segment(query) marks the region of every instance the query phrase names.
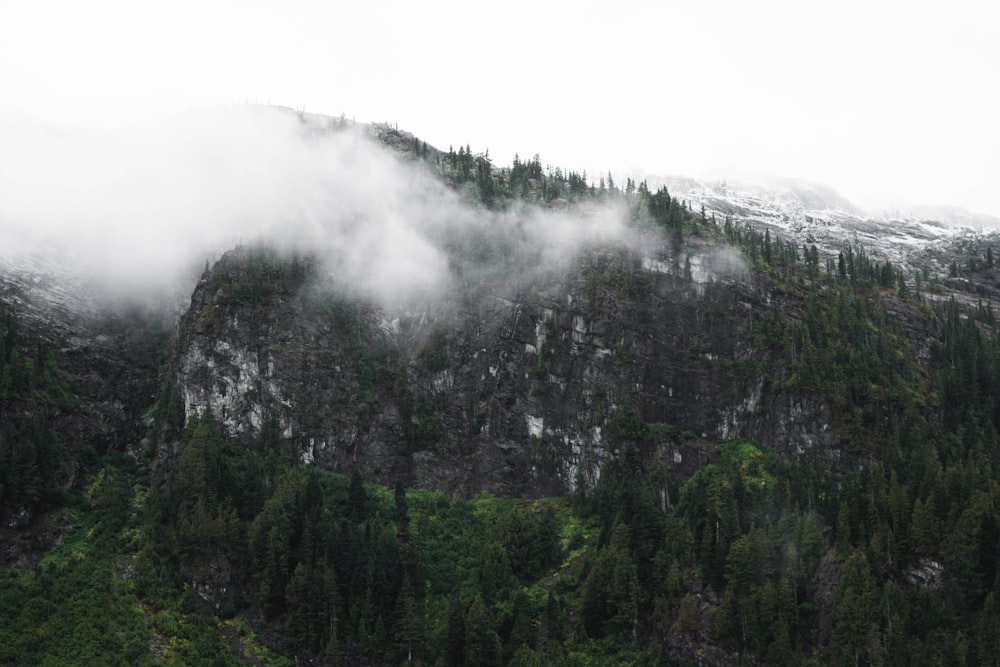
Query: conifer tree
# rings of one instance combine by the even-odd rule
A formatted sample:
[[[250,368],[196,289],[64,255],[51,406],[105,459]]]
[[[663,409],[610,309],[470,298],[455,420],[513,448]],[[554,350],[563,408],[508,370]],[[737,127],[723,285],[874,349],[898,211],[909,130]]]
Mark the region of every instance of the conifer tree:
[[[457,594],[453,593],[449,603],[449,612],[446,633],[446,641],[444,658],[445,664],[449,667],[462,667],[465,663],[465,621],[466,613]]]
[[[394,638],[399,656],[407,663],[413,663],[414,655],[421,642],[421,621],[417,603],[409,576],[404,579],[396,605],[396,618]]]
[[[470,605],[465,621],[465,629],[464,652],[466,667],[489,667],[497,664],[499,657],[498,645],[499,640],[493,627],[493,618],[481,595],[477,594]]]

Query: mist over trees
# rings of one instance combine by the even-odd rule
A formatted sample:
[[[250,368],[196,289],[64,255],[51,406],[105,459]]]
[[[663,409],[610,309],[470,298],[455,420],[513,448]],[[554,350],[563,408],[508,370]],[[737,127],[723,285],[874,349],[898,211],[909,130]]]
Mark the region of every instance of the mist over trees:
[[[596,246],[612,258],[603,264],[583,262],[589,299],[648,299],[633,263],[616,261],[655,237],[676,252],[670,285],[694,293],[695,268],[684,248],[696,237],[739,259],[741,270],[768,284],[771,308],[743,316],[742,336],[760,353],[732,372],[755,374],[770,386],[822,397],[844,442],[841,462],[782,458],[765,442],[725,441],[690,478],[678,479],[651,455],[658,443],[696,440],[681,414],[673,424],[652,420],[626,386],[607,413],[606,430],[615,447],[594,485],[581,480],[567,497],[542,499],[452,498],[415,488],[381,487],[309,466],[283,452],[279,423],[269,414],[253,446],[243,447],[227,437],[210,409],[186,422],[165,390],[146,416],[149,441],[138,457],[61,440],[53,424],[76,400],[55,353],[20,327],[17,309],[0,308],[0,507],[8,529],[60,508],[73,516],[63,544],[31,568],[8,568],[0,576],[0,663],[74,664],[435,664],[452,665],[689,664],[697,654],[717,664],[997,664],[1000,519],[995,501],[1000,455],[1000,344],[992,305],[936,298],[935,287],[852,245],[825,259],[816,248],[696,211],[664,189],[543,166],[539,155],[504,168],[467,146],[443,152],[387,127],[380,140],[403,148],[402,158],[373,157],[356,136],[345,140],[356,173],[332,189],[298,189],[307,169],[285,184],[303,197],[297,222],[262,233],[309,231],[310,254],[295,242],[259,252],[224,291],[227,299],[250,304],[303,289],[318,273],[344,289],[324,304],[343,323],[359,317],[356,297],[394,308],[414,296],[394,289],[401,282],[423,290],[469,289],[570,267],[566,260]],[[397,359],[357,341],[354,352],[365,360],[366,381],[393,387],[412,448],[431,446]],[[153,473],[157,437],[173,428],[182,446],[173,465]],[[304,142],[284,162],[340,159],[338,152]],[[429,368],[447,369],[448,354],[433,336],[419,354]],[[379,208],[349,191],[364,180]],[[350,213],[326,218],[334,201]]]

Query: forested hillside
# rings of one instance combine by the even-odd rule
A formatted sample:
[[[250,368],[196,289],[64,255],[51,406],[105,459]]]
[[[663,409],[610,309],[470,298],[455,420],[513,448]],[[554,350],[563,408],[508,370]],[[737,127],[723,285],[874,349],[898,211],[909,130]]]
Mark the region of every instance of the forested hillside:
[[[1000,664],[1000,515],[996,499],[1000,469],[1000,344],[993,307],[926,275],[910,275],[853,244],[825,257],[815,246],[690,208],[663,188],[545,168],[538,157],[499,169],[467,147],[439,152],[407,134],[383,127],[378,133],[406,164],[432,173],[477,208],[510,214],[613,202],[643,245],[585,248],[547,288],[502,297],[554,315],[522,326],[500,318],[496,336],[470,334],[476,319],[413,318],[412,329],[383,327],[378,308],[326,281],[311,258],[253,245],[229,254],[205,272],[178,330],[163,346],[158,397],[133,423],[144,434],[121,451],[72,438],[84,387],[61,351],[22,323],[15,303],[0,310],[0,510],[4,543],[0,590],[0,664],[279,665],[487,665]],[[466,278],[455,299],[469,311],[527,265],[516,244],[488,232],[454,240],[451,267]],[[220,359],[234,360],[236,330],[259,355],[229,375]],[[501,347],[507,371],[472,357],[483,340]],[[972,281],[991,282],[992,248],[986,247]],[[555,301],[569,292],[574,310],[562,322]],[[709,260],[723,255],[741,263],[727,274]],[[458,477],[463,461],[483,474]],[[574,314],[599,324],[578,327]]]

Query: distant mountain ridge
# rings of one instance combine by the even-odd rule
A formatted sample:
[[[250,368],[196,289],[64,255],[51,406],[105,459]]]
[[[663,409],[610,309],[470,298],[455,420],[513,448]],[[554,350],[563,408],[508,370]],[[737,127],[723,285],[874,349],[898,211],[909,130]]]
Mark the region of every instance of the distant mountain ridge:
[[[835,256],[848,244],[861,245],[874,257],[890,261],[909,273],[925,269],[947,273],[957,239],[977,239],[984,243],[995,242],[1000,236],[1000,218],[971,212],[956,206],[913,206],[907,212],[895,211],[874,214],[855,204],[829,186],[779,176],[706,180],[682,176],[649,177],[650,186],[665,185],[673,196],[685,201],[696,214],[704,207],[707,216],[715,215],[720,225],[727,215],[737,224],[748,224],[762,231],[768,230],[800,245],[815,243],[823,255]]]

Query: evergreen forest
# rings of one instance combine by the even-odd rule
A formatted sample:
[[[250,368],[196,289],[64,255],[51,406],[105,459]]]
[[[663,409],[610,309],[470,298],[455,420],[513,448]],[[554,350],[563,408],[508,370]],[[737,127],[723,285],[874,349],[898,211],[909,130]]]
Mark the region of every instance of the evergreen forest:
[[[1000,337],[992,303],[956,298],[929,276],[912,275],[852,244],[835,255],[691,208],[662,188],[543,167],[538,156],[500,168],[467,147],[442,152],[400,134],[405,159],[427,169],[485,209],[609,200],[619,201],[632,224],[682,245],[693,237],[738,252],[756,277],[772,285],[772,308],[746,321],[745,338],[762,354],[739,372],[759,375],[768,386],[821,396],[843,445],[838,463],[777,454],[766,441],[728,440],[691,477],[679,478],[647,455],[655,443],[695,438],[681,414],[669,423],[647,420],[637,404],[621,400],[606,426],[619,454],[605,461],[597,483],[549,498],[451,497],[420,488],[372,484],[361,475],[328,472],[288,455],[277,420],[268,417],[251,447],[227,436],[216,414],[179,417],[167,385],[143,418],[147,446],[107,452],[58,432],[53,422],[77,409],[80,391],[61,370],[58,354],[20,322],[16,305],[0,308],[0,500],[4,552],[29,554],[0,570],[0,665],[484,665],[1000,665]],[[236,301],[299,289],[309,273],[297,259],[256,274],[227,294]],[[611,293],[642,299],[641,277],[618,270],[587,273],[594,298]],[[357,342],[373,384],[392,386],[399,360]],[[184,445],[169,467],[156,466],[156,446],[167,431]],[[415,427],[406,434],[416,450],[433,442],[435,434]],[[993,250],[984,248],[971,270],[988,280]],[[58,533],[57,546],[40,553],[32,546],[39,533]],[[449,359],[430,346],[422,363],[446,367]],[[680,289],[691,282],[690,264],[673,277]],[[163,336],[163,364],[169,364],[171,339]]]

